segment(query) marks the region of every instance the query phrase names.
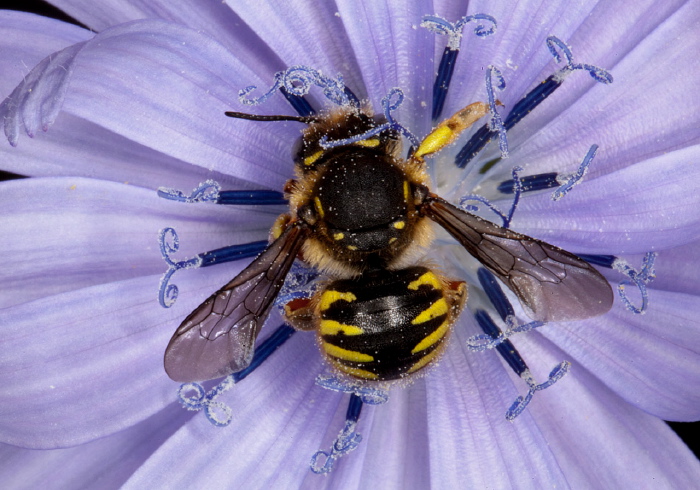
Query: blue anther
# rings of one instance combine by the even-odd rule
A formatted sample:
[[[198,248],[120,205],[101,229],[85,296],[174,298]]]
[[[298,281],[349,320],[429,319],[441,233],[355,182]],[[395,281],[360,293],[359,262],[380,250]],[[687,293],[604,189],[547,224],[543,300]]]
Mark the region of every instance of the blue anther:
[[[503,336],[502,332],[494,322],[488,313],[479,309],[474,315],[479,325],[487,336],[498,344],[494,345],[498,352],[516,374],[521,375],[527,368],[527,366],[522,358],[511,342]],[[469,341],[478,339],[474,338],[468,341],[468,347],[472,350],[486,350],[471,347]]]
[[[267,240],[258,241],[224,247],[196,255],[201,259],[200,267],[204,267],[257,256],[267,248],[268,244]]]
[[[590,264],[608,268],[612,268],[615,262],[619,260],[616,256],[610,255],[579,254],[575,254],[580,258],[590,263]]]
[[[564,197],[574,186],[578,184],[586,173],[598,150],[598,145],[593,144],[589,149],[581,164],[579,166],[577,172],[570,177],[567,181],[552,194],[552,200],[557,201]]]
[[[549,189],[560,185],[557,179],[558,174],[555,172],[550,172],[521,177],[520,180],[522,192],[530,192]],[[500,183],[497,188],[498,191],[505,194],[513,194],[516,187],[514,179],[509,179]]]
[[[636,314],[641,314],[645,312],[648,306],[648,297],[647,284],[655,278],[654,263],[657,256],[657,252],[649,252],[644,257],[641,270],[637,271],[630,266],[627,262],[621,259],[617,259],[613,264],[614,269],[629,277],[629,280],[625,280],[619,283],[618,288],[618,292],[623,303],[628,310]],[[629,300],[625,292],[626,286],[635,284],[640,292],[642,300],[642,305],[638,308]]]
[[[514,310],[510,302],[505,295],[496,278],[493,273],[481,266],[477,271],[477,275],[480,285],[495,308],[502,320],[504,320],[510,316],[514,316]]]
[[[317,385],[326,389],[339,392],[349,393],[359,398],[364,403],[371,405],[379,405],[388,402],[388,392],[384,390],[359,383],[352,383],[334,376],[323,375],[319,375],[316,380]]]
[[[280,86],[279,90],[285,98],[293,108],[298,115],[302,117],[307,117],[312,115],[316,113],[312,106],[306,99],[304,96],[297,95],[289,93],[284,87]]]
[[[178,391],[178,397],[181,403],[187,410],[196,411],[203,410],[208,420],[215,426],[222,427],[229,425],[233,416],[232,409],[222,402],[215,400],[221,395],[227,391],[262,364],[267,358],[290,338],[296,331],[288,325],[283,324],[269,337],[256,348],[250,365],[242,370],[227,376],[213,388],[207,392],[200,383],[193,382],[181,385]],[[187,396],[187,392],[194,392],[194,395]]]
[[[215,203],[225,205],[286,205],[289,203],[281,192],[269,190],[256,190],[244,191],[220,191]]]
[[[465,16],[454,24],[438,16],[424,16],[420,25],[437,34],[448,36],[448,43],[443,53],[433,88],[432,120],[436,121],[442,113],[448,90],[451,82],[463,32],[464,25],[468,22],[486,20],[492,24],[488,27],[483,23],[478,24],[473,32],[479,37],[485,37],[494,33],[498,22],[492,17],[485,14],[477,14],[473,16]]]
[[[508,148],[506,130],[501,117],[497,109],[498,102],[495,98],[494,93],[495,89],[501,91],[505,89],[506,85],[505,81],[499,69],[493,66],[489,66],[485,76],[486,78],[486,86],[489,108],[491,115],[491,119],[488,124],[491,131],[498,134],[499,140],[499,147],[502,159],[508,158]],[[492,83],[494,78],[496,79],[496,84]]]
[[[475,201],[480,202],[485,205],[502,219],[504,229],[509,227],[515,211],[519,202],[522,191],[522,185],[519,176],[519,172],[523,170],[521,167],[513,167],[512,172],[514,187],[514,195],[512,204],[507,215],[502,212],[487,199],[478,195],[467,195],[460,199],[459,205],[463,210],[471,212],[479,210],[477,206],[467,204],[468,201]]]
[[[519,396],[506,412],[506,419],[511,421],[521,414],[530,402],[535,392],[543,390],[551,386],[565,375],[566,375],[571,365],[568,361],[561,361],[550,373],[547,381],[541,384],[536,384],[528,370],[520,377],[528,383],[530,388],[525,397]]]
[[[335,461],[351,451],[357,448],[362,439],[361,435],[355,432],[355,428],[359,417],[362,405],[362,401],[356,395],[351,395],[344,427],[339,434],[333,443],[330,452],[319,450],[311,457],[310,467],[311,471],[317,474],[326,474],[332,471]]]

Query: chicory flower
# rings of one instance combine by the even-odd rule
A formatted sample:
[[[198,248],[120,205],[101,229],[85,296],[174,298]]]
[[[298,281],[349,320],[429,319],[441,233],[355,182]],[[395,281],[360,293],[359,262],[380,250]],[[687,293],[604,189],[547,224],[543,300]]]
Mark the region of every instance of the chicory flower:
[[[2,480],[6,486],[129,487],[177,486],[249,488],[492,488],[693,486],[700,478],[699,462],[661,420],[698,420],[700,391],[698,243],[700,228],[697,206],[699,62],[687,53],[698,53],[700,9],[694,2],[471,2],[467,10],[458,2],[279,2],[240,6],[216,2],[53,2],[92,30],[28,14],[0,11],[0,87],[6,144],[0,144],[2,170],[31,177],[1,183],[3,286],[0,302],[2,396],[0,426]],[[160,229],[178,230],[181,259],[228,245],[263,241],[281,207],[186,204],[157,197],[159,187],[189,189],[213,179],[224,189],[281,189],[292,173],[290,150],[298,135],[299,123],[230,120],[223,111],[240,110],[239,91],[247,86],[269,87],[276,74],[298,64],[343,76],[343,83],[379,112],[382,98],[398,86],[406,97],[392,117],[420,138],[432,128],[433,82],[446,44],[460,49],[442,111],[443,117],[474,101],[492,99],[493,141],[472,158],[458,157],[470,135],[432,159],[431,172],[437,193],[456,204],[475,193],[505,211],[513,198],[502,190],[522,186],[518,207],[508,221],[510,228],[604,262],[607,255],[617,268],[603,271],[616,291],[615,305],[606,315],[584,321],[552,323],[510,338],[540,383],[561,360],[571,361],[568,375],[536,397],[512,422],[505,419],[506,408],[529,388],[494,351],[477,352],[467,347],[481,331],[473,312],[488,302],[469,256],[449,239],[438,240],[428,256],[470,280],[470,308],[461,315],[441,363],[408,386],[392,389],[385,405],[364,407],[356,428],[363,440],[324,477],[309,471],[309,460],[320,448],[329,451],[345,421],[349,395],[324,389],[314,382],[325,369],[312,335],[296,334],[221,399],[232,409],[228,427],[214,428],[204,416],[183,410],[162,365],[162,353],[177,324],[204,299],[243,268],[245,261],[178,272],[179,298],[166,310],[157,301],[164,265],[155,236]],[[508,111],[566,63],[600,67],[613,75],[614,83],[602,85],[578,69],[518,123],[509,128]],[[467,15],[488,14],[498,22],[491,36],[477,37],[470,30],[448,40],[419,25],[429,13],[455,22]],[[565,197],[553,203],[550,191],[528,191],[525,178],[512,180],[515,165],[522,176],[587,173]],[[257,114],[293,114],[281,94],[253,108]],[[330,103],[313,89],[308,97],[317,109]],[[599,149],[586,168],[577,168],[594,144]],[[261,338],[283,321],[275,312]],[[490,220],[500,220],[482,202],[480,212]],[[576,59],[565,60],[568,45]],[[561,56],[554,60],[547,41]]]

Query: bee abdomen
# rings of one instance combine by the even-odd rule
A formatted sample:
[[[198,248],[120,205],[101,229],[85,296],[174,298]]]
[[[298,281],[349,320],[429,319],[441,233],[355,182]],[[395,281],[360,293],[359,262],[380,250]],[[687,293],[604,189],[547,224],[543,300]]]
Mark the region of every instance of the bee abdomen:
[[[336,281],[323,291],[319,303],[320,323],[318,331],[322,349],[327,358],[335,368],[353,377],[369,380],[392,380],[407,376],[430,364],[441,352],[455,315],[452,302],[443,285],[443,281],[425,267],[414,267],[398,271],[377,271],[353,280]]]

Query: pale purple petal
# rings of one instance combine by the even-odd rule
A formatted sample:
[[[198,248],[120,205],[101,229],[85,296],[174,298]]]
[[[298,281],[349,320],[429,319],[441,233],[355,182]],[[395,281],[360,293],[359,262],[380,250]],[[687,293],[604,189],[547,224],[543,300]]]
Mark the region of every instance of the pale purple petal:
[[[700,168],[693,164],[700,155],[700,146],[695,146],[648,159],[612,173],[595,178],[586,178],[560,201],[552,202],[550,192],[524,198],[514,218],[514,228],[573,251],[592,253],[636,254],[674,247],[700,239],[700,215],[696,212],[700,199],[696,191]]]
[[[3,476],[3,485],[8,488],[45,488],[51,482],[56,483],[65,488],[83,488],[88,487],[117,488],[178,428],[194,414],[181,409],[179,405],[172,403],[151,417],[111,436],[95,440],[75,447],[40,451],[0,444],[0,472]]]
[[[105,284],[52,296],[0,310],[3,355],[0,364],[4,393],[0,405],[0,441],[24,447],[49,449],[79,444],[123,430],[152,415],[176,399],[175,392],[178,385],[163,375],[162,353],[172,333],[172,326],[213,290],[241,270],[241,263],[231,268],[187,271],[188,280],[181,283],[181,299],[170,309],[164,310],[156,300],[160,275],[150,276]]]
[[[51,179],[36,179],[0,183],[0,206],[5,211],[0,217],[0,226],[5,232],[0,237],[0,245],[7,265],[0,270],[0,277],[7,286],[0,293],[0,308],[67,291],[146,275],[163,274],[167,268],[158,248],[158,231],[169,226],[180,232],[181,249],[175,259],[183,260],[196,254],[231,245],[266,239],[269,228],[281,209],[274,206],[260,206],[245,213],[230,207],[204,203],[187,204],[161,199],[154,191],[127,185],[87,179],[66,177]]]

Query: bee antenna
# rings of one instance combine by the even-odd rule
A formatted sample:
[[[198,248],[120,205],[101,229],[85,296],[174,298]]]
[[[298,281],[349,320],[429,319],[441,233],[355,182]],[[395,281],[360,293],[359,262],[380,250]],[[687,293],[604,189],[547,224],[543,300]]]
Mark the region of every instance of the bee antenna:
[[[278,115],[258,115],[232,111],[228,111],[224,114],[229,117],[251,120],[258,121],[297,121],[306,124],[310,124],[318,121],[319,120],[317,116],[300,116]]]

